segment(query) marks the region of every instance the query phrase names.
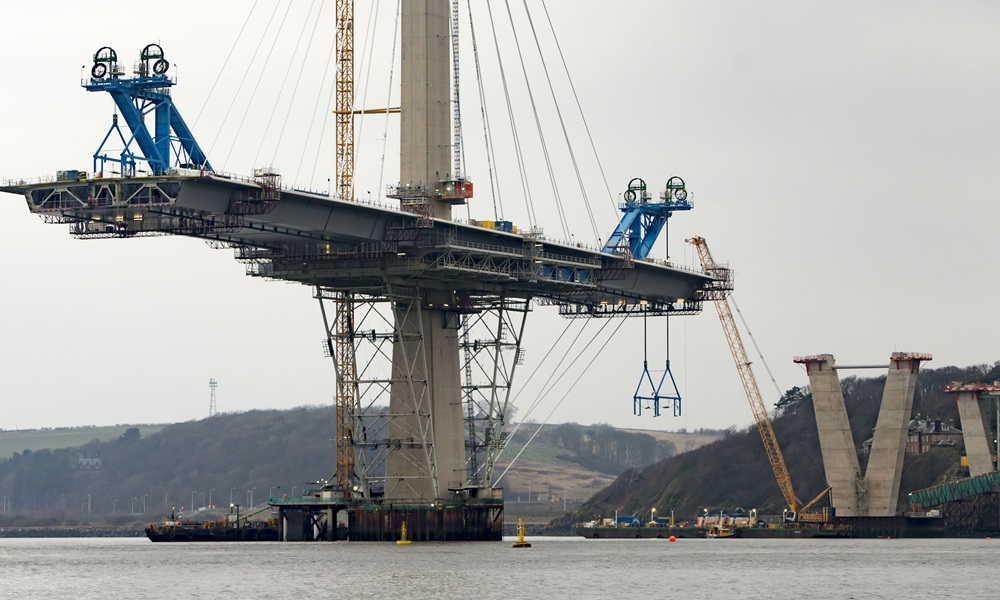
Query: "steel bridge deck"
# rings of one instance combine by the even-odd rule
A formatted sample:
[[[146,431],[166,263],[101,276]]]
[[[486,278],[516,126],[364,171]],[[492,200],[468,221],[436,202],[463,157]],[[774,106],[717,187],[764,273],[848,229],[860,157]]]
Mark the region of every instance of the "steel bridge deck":
[[[449,290],[461,296],[478,293],[547,298],[558,304],[577,305],[599,312],[606,307],[633,306],[641,311],[695,312],[700,308],[702,292],[715,280],[709,275],[648,260],[633,260],[581,246],[553,241],[533,233],[506,232],[470,224],[434,219],[392,208],[335,199],[315,193],[282,188],[272,195],[258,182],[198,172],[154,177],[100,178],[33,183],[7,182],[0,190],[25,196],[30,211],[53,223],[69,223],[73,235],[80,238],[179,235],[193,237],[236,248],[236,257],[247,264],[247,274],[358,293],[383,294],[388,281],[397,286]],[[604,311],[613,315],[629,311]]]

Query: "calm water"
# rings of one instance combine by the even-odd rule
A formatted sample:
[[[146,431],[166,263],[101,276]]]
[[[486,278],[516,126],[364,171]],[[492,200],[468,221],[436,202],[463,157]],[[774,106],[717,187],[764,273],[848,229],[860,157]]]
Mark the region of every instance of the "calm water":
[[[34,599],[145,598],[153,599],[252,598],[284,599],[345,598],[392,600],[399,598],[554,598],[558,600],[634,598],[827,598],[836,599],[999,598],[997,568],[1000,558],[1000,540],[680,540],[672,545],[664,540],[585,540],[581,538],[530,538],[532,549],[516,550],[505,543],[418,544],[334,543],[154,544],[138,539],[0,539],[0,598]]]

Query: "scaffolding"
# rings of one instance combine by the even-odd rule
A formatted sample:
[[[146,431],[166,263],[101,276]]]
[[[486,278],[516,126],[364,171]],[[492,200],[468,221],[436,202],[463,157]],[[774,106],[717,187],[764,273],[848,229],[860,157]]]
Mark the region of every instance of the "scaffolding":
[[[470,310],[463,318],[461,344],[463,381],[462,386],[467,435],[468,486],[482,488],[491,487],[495,463],[507,439],[504,430],[510,405],[513,378],[517,366],[523,364],[524,352],[521,345],[527,314],[531,309],[531,301],[527,299],[512,299],[501,296],[477,299],[471,303]]]
[[[428,379],[424,357],[422,319],[416,318],[423,309],[418,289],[392,286],[390,294],[364,295],[318,288],[315,295],[321,305],[326,331],[324,354],[334,359],[337,381],[337,406],[348,410],[338,411],[337,470],[335,478],[338,488],[357,492],[361,497],[375,499],[385,496],[406,494],[407,479],[436,478]],[[527,299],[487,295],[455,299],[453,317],[459,321],[463,412],[465,416],[467,479],[448,482],[448,491],[460,494],[469,488],[490,488],[495,464],[506,438],[503,433],[510,401],[515,368],[523,362],[521,341],[531,302]],[[389,413],[389,401],[394,385],[408,387],[413,404]],[[392,453],[402,453],[413,470],[406,476],[385,472],[388,459]],[[401,341],[405,359],[393,368],[393,344]],[[341,478],[343,473],[353,473],[352,478]]]

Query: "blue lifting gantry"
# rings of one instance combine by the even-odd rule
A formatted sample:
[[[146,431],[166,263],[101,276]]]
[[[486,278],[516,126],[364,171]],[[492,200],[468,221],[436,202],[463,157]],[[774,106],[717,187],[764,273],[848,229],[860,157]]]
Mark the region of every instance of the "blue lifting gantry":
[[[639,178],[632,178],[624,195],[624,202],[618,207],[625,214],[603,248],[603,252],[640,259],[647,258],[661,231],[665,230],[669,218],[673,212],[690,210],[694,206],[688,199],[683,179],[674,175],[667,182],[665,191],[661,193],[659,201],[653,201],[644,181]],[[665,368],[657,383],[648,368],[647,347],[647,311],[640,310],[643,316],[643,348],[644,354],[643,371],[633,397],[634,414],[641,415],[644,404],[651,404],[655,415],[659,417],[661,407],[672,407],[674,417],[681,415],[681,396],[670,368],[669,351],[669,318],[667,322],[667,335]],[[647,306],[644,301],[640,301],[640,306]],[[651,391],[643,393],[644,387]]]
[[[131,133],[127,139],[119,126],[117,114],[113,115],[112,125],[94,156],[94,173],[103,173],[107,162],[119,163],[122,176],[135,176],[137,159],[146,161],[153,176],[164,175],[171,167],[178,167],[212,171],[211,166],[171,99],[170,88],[177,82],[166,74],[170,66],[158,44],[149,44],[141,52],[140,61],[134,70],[134,77],[126,78],[113,48],[103,46],[95,54],[89,80],[85,80],[82,85],[87,91],[108,92],[114,100]],[[118,157],[108,155],[103,149],[114,132],[125,146]],[[145,117],[150,113],[154,113],[155,128],[152,135],[145,124]],[[133,149],[133,141],[138,148],[136,153]]]
[[[683,179],[674,175],[667,182],[665,191],[661,193],[659,202],[654,202],[647,190],[645,182],[639,178],[632,179],[624,195],[624,202],[618,207],[625,214],[603,248],[604,253],[623,254],[626,248],[629,256],[638,259],[646,259],[664,226],[673,212],[691,210],[693,205],[688,199]]]

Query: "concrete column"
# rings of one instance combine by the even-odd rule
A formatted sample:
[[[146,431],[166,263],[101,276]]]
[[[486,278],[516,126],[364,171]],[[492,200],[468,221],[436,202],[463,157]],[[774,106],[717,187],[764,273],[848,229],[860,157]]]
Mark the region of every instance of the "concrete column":
[[[438,182],[452,178],[451,165],[450,6],[449,0],[407,0],[402,3],[401,28],[401,157],[400,184],[428,186],[432,190]],[[434,217],[450,219],[452,206],[443,202],[433,202]]]
[[[956,392],[956,401],[961,423],[966,453],[971,477],[985,474],[993,471],[993,461],[988,431],[989,429],[985,422],[985,416],[980,405],[980,392],[976,390],[969,390]]]
[[[891,359],[873,440],[871,452],[864,479],[867,499],[867,516],[895,516],[909,423],[911,418],[914,392],[920,359],[898,358],[894,355]]]
[[[838,516],[856,516],[860,514],[858,505],[857,486],[860,473],[859,461],[844,402],[840,381],[834,367],[835,363],[833,355],[825,354],[819,356],[817,361],[805,362],[808,372],[822,456],[828,485],[832,486],[831,502]]]
[[[396,382],[391,385],[389,438],[401,442],[400,449],[391,451],[386,462],[386,492],[388,497],[430,500],[447,497],[448,486],[465,480],[465,455],[460,372],[457,315],[441,309],[451,295],[446,292],[417,291],[422,312],[395,310],[397,331],[419,332],[419,341],[397,340],[393,346],[393,380],[406,379],[407,369],[415,385]],[[439,181],[451,179],[450,30],[450,3],[446,0],[407,0],[402,3],[401,28],[401,184],[422,185],[433,191]],[[433,214],[436,218],[451,219],[451,205],[432,199]],[[413,443],[421,444],[421,438],[429,440],[429,445],[417,447]]]
[[[419,312],[412,306],[407,311],[402,303],[396,305],[395,317],[401,337],[393,345],[393,382],[391,386],[389,435],[390,443],[399,443],[399,449],[392,449],[386,460],[386,494],[388,498],[431,500],[446,497],[448,488],[465,481],[465,453],[458,338],[458,314],[441,309],[450,297],[443,292],[418,291],[418,301],[423,303]]]

